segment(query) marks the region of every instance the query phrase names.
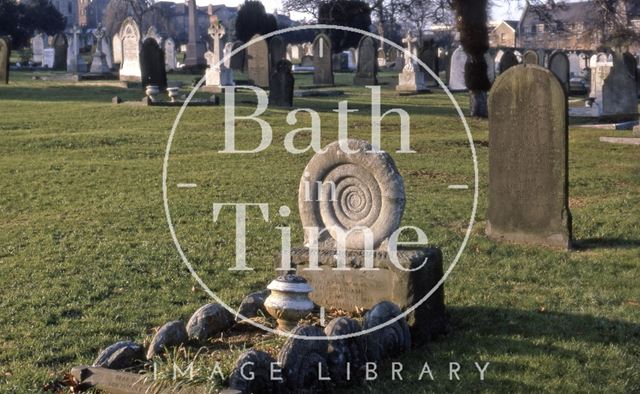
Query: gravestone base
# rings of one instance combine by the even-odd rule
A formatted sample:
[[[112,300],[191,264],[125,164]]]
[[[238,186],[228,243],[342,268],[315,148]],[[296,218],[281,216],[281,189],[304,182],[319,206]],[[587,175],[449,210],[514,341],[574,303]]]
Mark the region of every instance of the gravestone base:
[[[424,248],[402,249],[398,251],[398,262],[405,270],[400,269],[392,263],[386,251],[374,251],[373,266],[377,270],[361,270],[365,262],[364,252],[360,250],[347,250],[346,255],[346,265],[348,269],[336,270],[336,249],[319,249],[318,254],[318,270],[309,270],[309,252],[308,248],[296,248],[291,251],[292,271],[305,278],[313,289],[309,297],[318,305],[326,309],[335,308],[353,312],[357,308],[369,309],[381,301],[389,301],[399,306],[403,311],[413,306],[429,293],[443,277],[442,252],[436,248]],[[445,333],[447,321],[444,302],[444,287],[440,286],[418,307],[406,316],[411,330],[414,343],[420,343]],[[281,261],[279,255],[274,262],[277,270]],[[422,267],[412,272],[407,271],[419,267],[427,260]]]
[[[422,72],[418,72],[405,70],[400,74],[398,75],[399,81],[396,87],[396,92],[409,92],[413,93],[418,92],[428,92],[425,82],[424,74]]]

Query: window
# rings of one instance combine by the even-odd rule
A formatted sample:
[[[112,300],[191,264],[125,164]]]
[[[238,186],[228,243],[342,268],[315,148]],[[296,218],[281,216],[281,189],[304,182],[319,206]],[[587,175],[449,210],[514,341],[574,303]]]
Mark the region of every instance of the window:
[[[500,36],[500,42],[503,43],[506,41],[506,35],[505,33],[501,33]]]
[[[536,35],[536,25],[531,25],[530,27],[530,31],[531,35]]]
[[[537,24],[536,27],[537,32],[542,33],[544,33],[545,29],[545,25],[543,24]]]

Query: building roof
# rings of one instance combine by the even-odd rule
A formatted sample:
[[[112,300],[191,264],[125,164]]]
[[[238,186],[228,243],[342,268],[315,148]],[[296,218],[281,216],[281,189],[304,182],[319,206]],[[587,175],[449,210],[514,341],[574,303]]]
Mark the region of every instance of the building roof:
[[[523,20],[529,15],[536,15],[538,19],[559,21],[565,23],[572,23],[583,22],[591,16],[594,16],[596,11],[596,5],[591,1],[583,1],[574,3],[560,2],[551,4],[537,5],[529,5],[526,10],[523,16]]]

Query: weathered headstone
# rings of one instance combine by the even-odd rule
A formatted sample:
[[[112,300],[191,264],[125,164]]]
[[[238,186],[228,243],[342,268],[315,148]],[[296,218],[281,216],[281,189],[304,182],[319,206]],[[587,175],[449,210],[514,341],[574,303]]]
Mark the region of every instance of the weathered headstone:
[[[144,87],[151,85],[158,86],[161,91],[167,88],[167,81],[165,65],[164,52],[156,39],[149,36],[143,42],[140,56],[141,80]]]
[[[109,67],[106,60],[106,57],[103,51],[103,39],[107,33],[105,31],[100,24],[95,30],[93,34],[96,40],[95,49],[92,58],[90,72],[97,74],[104,74],[109,72]]]
[[[175,42],[170,36],[164,42],[165,67],[167,71],[172,71],[177,69],[177,58]]]
[[[0,84],[8,84],[9,80],[9,69],[11,49],[11,44],[10,40],[6,37],[0,36]]]
[[[503,73],[510,68],[519,64],[517,57],[512,50],[506,49],[501,57],[498,65],[498,69],[499,73]]]
[[[66,70],[67,61],[68,42],[65,33],[59,33],[54,36],[53,42],[54,54],[54,61],[53,68],[57,70]]]
[[[313,62],[314,70],[313,83],[316,85],[334,85],[334,78],[332,60],[332,46],[330,38],[326,35],[321,33],[316,36],[313,43]]]
[[[109,37],[105,35],[102,39],[102,51],[105,57],[105,59],[108,69],[111,70],[114,68],[112,45]]]
[[[129,17],[122,22],[119,34],[122,42],[122,60],[119,78],[122,81],[140,82],[142,77],[140,61],[140,43],[141,35],[138,25],[133,18]]]
[[[197,9],[195,0],[188,0],[188,41],[185,62],[185,66],[190,67],[199,67],[204,66],[205,62],[204,56],[205,48],[200,36],[197,18]]]
[[[369,85],[377,85],[377,67],[375,41],[369,36],[363,36],[359,42],[358,47],[358,56],[359,60],[354,80],[354,85],[366,86]]]
[[[542,66],[543,67],[548,67],[548,66],[547,62],[548,58],[546,51],[543,49],[537,49],[536,52],[539,61],[538,65]]]
[[[121,65],[122,61],[122,41],[119,32],[112,37],[112,50],[113,60],[114,64]]]
[[[572,230],[568,199],[568,131],[567,112],[568,108],[566,92],[557,79],[550,71],[536,65],[521,65],[511,68],[497,79],[489,95],[489,203],[486,232],[491,238],[515,242],[547,245],[566,249],[570,247]]]
[[[563,87],[569,92],[570,72],[570,67],[569,60],[567,56],[564,52],[560,51],[554,51],[549,58],[549,69],[558,79]]]
[[[638,99],[635,78],[629,73],[622,56],[616,54],[613,60],[613,66],[597,66],[596,73],[601,72],[600,79],[606,72],[603,68],[609,68],[608,73],[604,79],[601,88],[596,90],[596,97],[593,105],[598,109],[600,115],[635,115],[638,111]]]
[[[55,59],[55,50],[52,48],[45,48],[43,52],[43,58],[42,67],[53,69],[53,67]]]
[[[275,70],[277,63],[281,60],[285,59],[286,55],[286,48],[284,40],[281,36],[273,36],[268,40],[269,58],[270,59],[269,66],[271,71]]]
[[[42,33],[37,33],[31,40],[32,55],[32,59],[33,63],[40,64],[43,62],[44,50],[46,47],[47,39],[46,35]]]
[[[537,52],[533,50],[527,50],[526,52],[525,50],[523,57],[524,57],[523,62],[524,64],[533,65],[539,65],[540,60],[539,56]]]
[[[293,103],[294,78],[291,72],[292,63],[287,60],[283,59],[276,64],[275,70],[271,75],[269,89],[269,104],[274,106],[283,107],[292,107]]]
[[[246,55],[247,72],[249,80],[255,85],[261,87],[269,87],[269,58],[268,45],[266,41],[256,34],[252,39],[253,43],[246,48]]]
[[[407,32],[402,41],[407,47],[404,53],[404,66],[402,71],[398,76],[399,80],[395,90],[402,92],[419,92],[427,90],[423,72],[421,68],[416,65],[413,59],[415,49],[414,45],[418,39],[411,35],[411,32]]]
[[[626,51],[623,55],[623,60],[626,67],[629,73],[634,79],[636,78],[637,68],[638,67],[637,60],[631,53],[627,52]]]

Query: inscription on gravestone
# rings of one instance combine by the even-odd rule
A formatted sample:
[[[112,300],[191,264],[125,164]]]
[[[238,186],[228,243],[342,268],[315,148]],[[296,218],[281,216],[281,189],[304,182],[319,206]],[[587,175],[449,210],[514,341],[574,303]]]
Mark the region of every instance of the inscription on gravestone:
[[[546,245],[568,249],[571,244],[571,216],[568,204],[568,154],[567,97],[564,89],[553,74],[542,67],[530,65],[521,65],[511,68],[499,77],[492,87],[489,100],[489,206],[486,232],[491,238],[515,242]]]

